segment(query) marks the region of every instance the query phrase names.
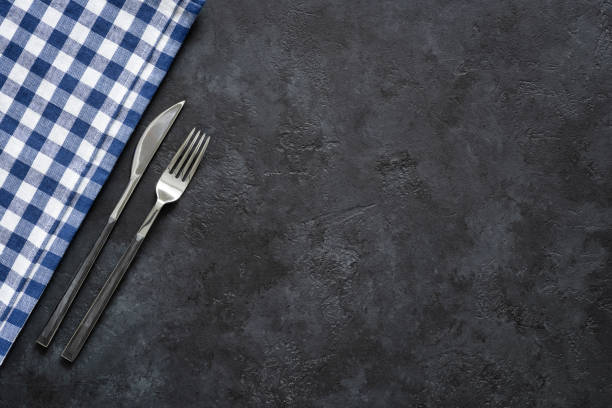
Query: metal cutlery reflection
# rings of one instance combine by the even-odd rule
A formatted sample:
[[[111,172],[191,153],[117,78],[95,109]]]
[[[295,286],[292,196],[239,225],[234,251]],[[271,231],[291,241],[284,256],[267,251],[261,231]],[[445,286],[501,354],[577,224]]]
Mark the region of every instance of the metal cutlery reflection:
[[[48,347],[75,298],[107,240],[125,206],[144,173],[153,156],[180,112],[185,102],[181,101],[158,115],[145,130],[137,146],[133,159],[130,180],[109,218],[106,225],[101,234],[78,270],[65,293],[38,338],[37,343],[44,347]]]
[[[161,176],[156,187],[157,200],[154,206],[143,222],[134,239],[107,280],[85,316],[77,328],[62,354],[62,357],[71,362],[76,358],[119,284],[163,206],[178,200],[182,195],[195,173],[206,151],[210,138],[193,129],[179,149],[166,169]]]

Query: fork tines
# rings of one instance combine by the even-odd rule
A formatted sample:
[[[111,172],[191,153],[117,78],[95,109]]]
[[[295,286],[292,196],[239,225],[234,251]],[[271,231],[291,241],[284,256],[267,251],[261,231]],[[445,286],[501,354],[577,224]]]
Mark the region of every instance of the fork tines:
[[[194,128],[190,133],[178,150],[168,166],[167,171],[175,177],[183,181],[187,181],[192,178],[198,166],[202,159],[211,138],[204,133]]]

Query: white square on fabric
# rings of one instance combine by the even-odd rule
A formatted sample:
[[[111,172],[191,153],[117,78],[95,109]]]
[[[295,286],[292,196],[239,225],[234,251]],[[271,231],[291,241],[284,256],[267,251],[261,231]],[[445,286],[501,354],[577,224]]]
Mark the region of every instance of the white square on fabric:
[[[7,143],[4,148],[3,151],[11,156],[16,159],[18,158],[25,145],[21,140],[15,138],[11,138]]]
[[[128,91],[128,88],[118,82],[116,82],[113,86],[111,90],[108,95],[110,98],[118,104],[122,103],[123,98]]]
[[[127,32],[130,28],[135,17],[131,14],[121,9],[118,13],[115,19],[114,24],[116,26]]]
[[[162,14],[169,19],[171,18],[174,12],[174,9],[175,5],[171,3],[173,2],[168,2],[162,1],[159,5],[157,11]]]
[[[15,82],[19,84],[20,84],[24,83],[27,76],[29,72],[30,71],[18,63],[15,63],[12,69],[9,74],[9,78]]]
[[[45,238],[47,234],[46,232],[37,226],[34,226],[28,238],[28,241],[32,243],[34,245],[39,248],[42,248]]]
[[[49,140],[60,146],[62,146],[68,136],[69,130],[68,130],[62,126],[56,123],[51,130],[48,135],[48,140]]]
[[[50,198],[45,207],[44,212],[53,218],[56,219],[58,218],[63,208],[63,204],[60,201],[53,197],[50,197]]]
[[[161,33],[157,28],[151,25],[148,25],[145,29],[141,38],[141,39],[147,43],[152,47],[154,47]]]
[[[26,108],[21,120],[21,124],[33,130],[35,129],[39,121],[40,121],[41,115],[29,108]]]
[[[106,2],[100,1],[87,1],[85,7],[86,9],[95,15],[101,15],[101,13],[104,7],[105,3]]]
[[[35,187],[30,184],[26,182],[22,182],[18,190],[17,191],[16,196],[23,201],[27,203],[33,202],[32,201],[34,196],[37,190]]]
[[[10,302],[15,292],[10,286],[4,283],[2,283],[0,287],[0,300],[3,304],[8,305]]]
[[[33,2],[33,0],[21,0],[18,2],[16,2],[16,6],[22,10],[27,11],[28,11]]]
[[[10,107],[13,102],[13,98],[0,91],[0,112],[7,113]]]
[[[144,70],[143,68],[141,75],[141,78],[145,80],[149,80],[150,76],[153,71],[154,67],[152,64],[148,63],[146,63],[145,66]]]
[[[158,44],[156,47],[156,49],[161,50],[165,49],[168,42],[170,38],[168,35],[164,34],[163,34],[160,39]]]
[[[98,50],[97,51],[98,54],[104,57],[109,60],[113,60],[112,59],[115,53],[119,46],[118,44],[105,38],[102,42]]]
[[[87,67],[81,77],[81,82],[87,85],[91,88],[94,89],[99,79],[102,74],[96,70],[90,67]]]
[[[32,164],[32,168],[33,168],[37,171],[42,174],[46,174],[51,165],[53,161],[50,157],[41,152],[39,152],[36,156]]]
[[[8,171],[7,171],[2,168],[0,168],[0,185],[3,185],[5,181],[8,176]]]
[[[68,37],[72,39],[76,42],[80,44],[84,44],[90,31],[90,29],[78,22],[76,22],[73,27]]]
[[[107,129],[108,124],[111,120],[111,118],[102,111],[98,111],[92,122],[92,126],[102,133],[105,133]]]
[[[110,128],[110,135],[113,135],[111,136],[115,137],[118,135],[120,128],[121,130],[122,123],[119,121],[114,120]]]
[[[78,173],[69,168],[67,168],[64,172],[64,173],[61,179],[60,178],[60,183],[68,189],[71,190],[75,187],[80,177]]]
[[[57,88],[57,86],[50,82],[45,79],[43,79],[40,84],[36,92],[36,94],[47,101],[51,101],[53,95],[54,95],[55,91]]]
[[[95,166],[99,166],[104,158],[106,153],[105,152],[103,149],[99,149],[97,152],[93,161],[93,165]]]
[[[85,104],[81,99],[72,94],[71,94],[68,99],[65,105],[64,110],[76,117],[78,117],[84,104]]]
[[[35,35],[31,35],[27,43],[26,42],[25,50],[37,57],[40,55],[45,45],[45,42],[41,39]]]
[[[13,212],[11,210],[7,209],[4,214],[1,220],[0,221],[0,225],[10,231],[14,231],[18,224],[20,220],[20,216],[19,216]]]
[[[145,60],[136,54],[132,54],[126,64],[125,67],[127,70],[136,76],[139,74],[142,67],[145,62]]]
[[[70,67],[74,60],[75,59],[62,51],[59,51],[54,60],[52,65],[59,70],[63,72],[68,72]]]
[[[11,40],[13,37],[19,26],[12,21],[6,18],[5,17],[0,25],[0,36],[5,38],[9,40]]]
[[[130,91],[127,98],[126,99],[125,104],[128,108],[132,108],[133,107],[138,95],[138,93],[131,91]]]
[[[22,277],[26,276],[27,272],[27,270],[29,267],[31,263],[27,258],[20,254],[18,254],[15,260],[11,269]]]
[[[83,140],[79,146],[78,151],[77,149],[76,155],[78,156],[82,159],[87,162],[89,162],[93,153],[95,150],[95,146],[94,146],[86,140]]]
[[[62,15],[59,11],[51,6],[47,7],[41,21],[53,28],[57,27],[58,23],[61,19]]]

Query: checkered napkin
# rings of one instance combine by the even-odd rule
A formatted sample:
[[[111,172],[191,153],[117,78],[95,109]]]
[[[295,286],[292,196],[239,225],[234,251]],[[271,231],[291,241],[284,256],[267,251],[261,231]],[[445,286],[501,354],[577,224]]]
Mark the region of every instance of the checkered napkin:
[[[0,0],[0,360],[1,364],[51,277],[67,247],[113,167],[116,160],[165,74],[205,0]]]

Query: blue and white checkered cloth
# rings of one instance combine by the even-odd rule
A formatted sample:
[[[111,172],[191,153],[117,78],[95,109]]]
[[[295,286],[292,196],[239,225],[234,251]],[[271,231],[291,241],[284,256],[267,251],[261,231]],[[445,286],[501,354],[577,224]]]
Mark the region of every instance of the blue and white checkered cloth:
[[[108,176],[124,146],[166,72],[205,0],[0,0],[0,365],[42,293],[70,242]]]

